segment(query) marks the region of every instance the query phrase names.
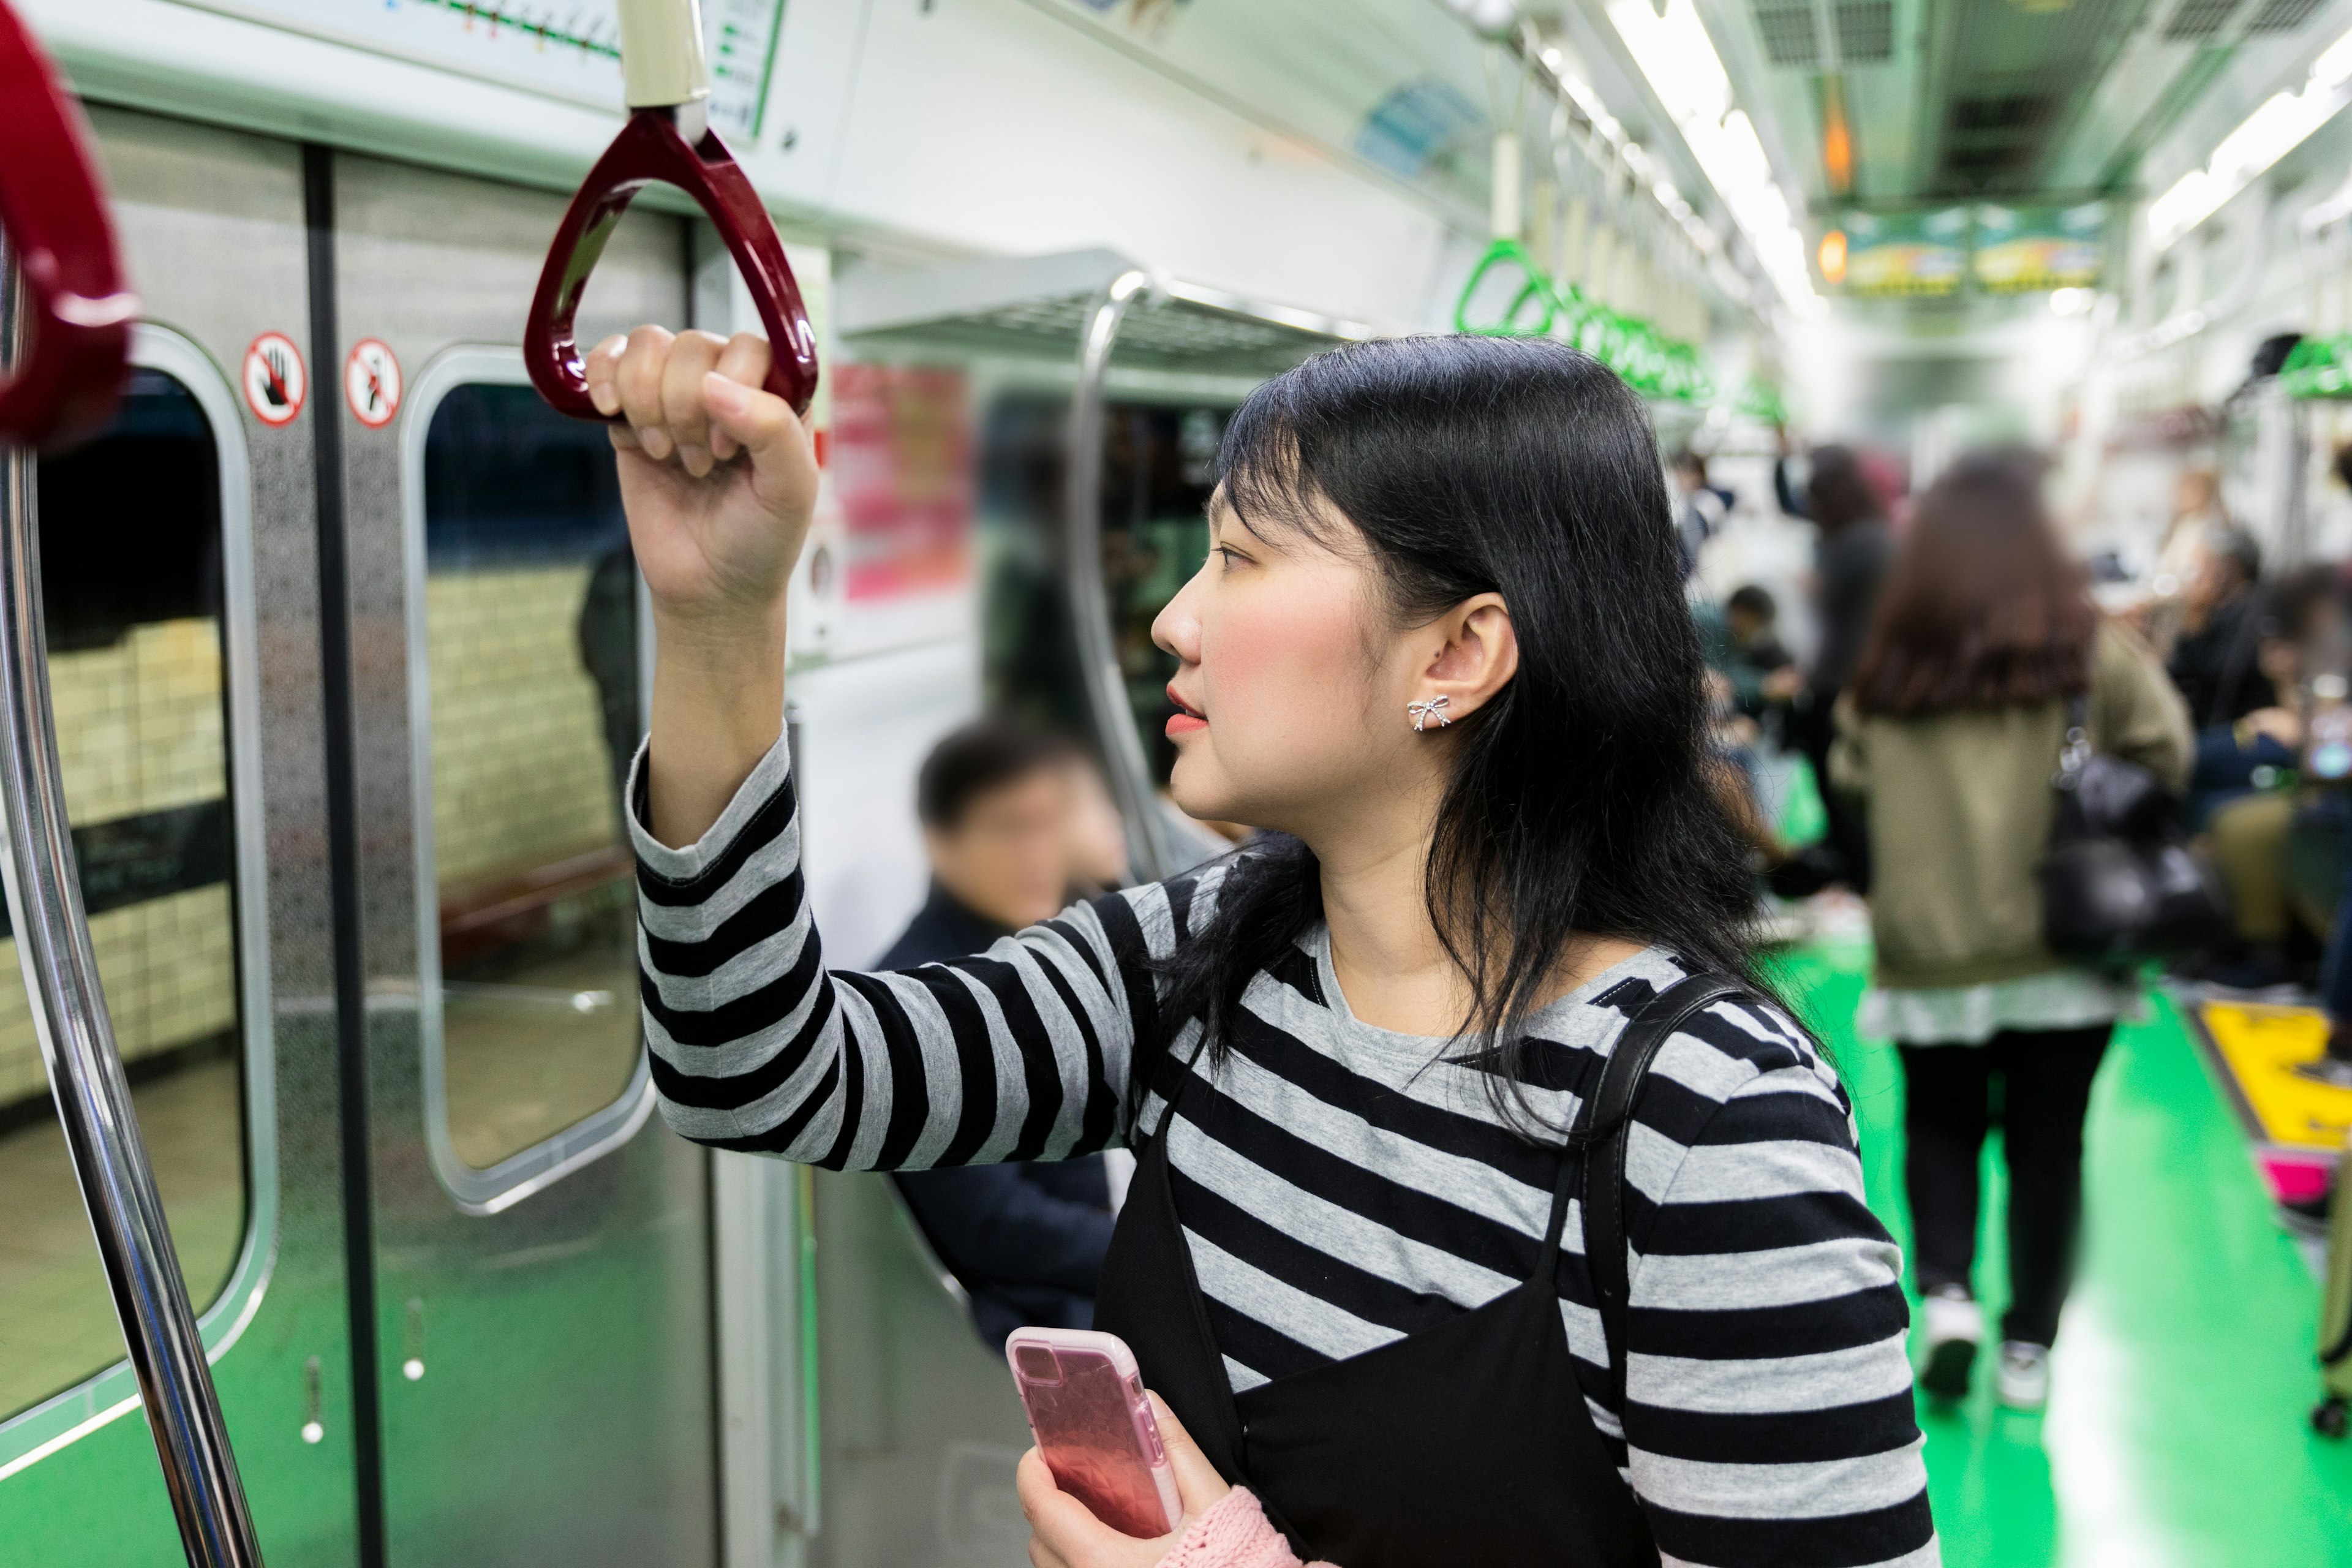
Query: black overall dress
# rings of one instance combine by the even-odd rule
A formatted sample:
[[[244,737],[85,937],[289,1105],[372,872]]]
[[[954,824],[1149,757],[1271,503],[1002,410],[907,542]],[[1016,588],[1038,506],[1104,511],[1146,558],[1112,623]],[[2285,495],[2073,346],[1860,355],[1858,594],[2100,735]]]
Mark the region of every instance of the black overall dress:
[[[1532,1275],[1498,1299],[1402,1340],[1233,1394],[1171,1195],[1164,1133],[1176,1105],[1141,1152],[1100,1279],[1094,1326],[1122,1337],[1136,1354],[1146,1386],[1160,1394],[1226,1480],[1249,1486],[1299,1555],[1349,1568],[1474,1568],[1520,1564],[1585,1568],[1654,1568],[1659,1559],[1645,1520],[1592,1424],[1566,1341],[1555,1281],[1569,1198],[1593,1165],[1613,1219],[1619,1213],[1625,1116],[1647,1061],[1683,1017],[1740,987],[1717,976],[1694,976],[1666,989],[1629,1021],[1564,1154],[1542,1248]],[[1612,1363],[1622,1368],[1622,1279],[1614,1305]],[[1601,1194],[1586,1184],[1588,1210]]]

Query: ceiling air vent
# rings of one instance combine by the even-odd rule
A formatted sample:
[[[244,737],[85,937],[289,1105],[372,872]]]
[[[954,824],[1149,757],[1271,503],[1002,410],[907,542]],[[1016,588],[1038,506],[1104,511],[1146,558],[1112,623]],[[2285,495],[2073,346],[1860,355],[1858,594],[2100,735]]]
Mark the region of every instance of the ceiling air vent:
[[[1758,31],[1769,61],[1777,68],[1816,68],[1823,64],[1823,52],[1813,5],[1808,0],[1791,5],[1784,0],[1758,0],[1753,12]]]
[[[2221,28],[2236,8],[2239,0],[2181,0],[2165,27],[2163,37],[2168,41],[2192,40],[2209,37]]]
[[[2246,30],[2250,33],[2274,33],[2290,31],[2302,26],[2318,8],[2319,0],[2269,0],[2248,24]]]
[[[2018,132],[2031,128],[2045,118],[2052,105],[2047,98],[2031,93],[2006,93],[1956,99],[1951,106],[1951,121],[1955,131],[1976,133]]]
[[[1839,50],[1843,65],[1855,66],[1883,63],[1894,58],[1894,0],[1838,0],[1833,8]]]

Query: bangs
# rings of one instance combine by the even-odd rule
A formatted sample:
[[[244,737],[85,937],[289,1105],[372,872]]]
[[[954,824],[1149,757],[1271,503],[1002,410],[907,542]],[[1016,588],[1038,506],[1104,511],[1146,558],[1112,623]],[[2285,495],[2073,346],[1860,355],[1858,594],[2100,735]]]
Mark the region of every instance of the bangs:
[[[1338,504],[1315,475],[1313,458],[1318,445],[1301,427],[1312,423],[1293,402],[1275,390],[1284,385],[1279,379],[1261,385],[1235,412],[1223,433],[1219,454],[1219,485],[1211,510],[1221,501],[1250,532],[1270,542],[1281,533],[1296,533],[1328,549],[1338,543],[1323,509]]]

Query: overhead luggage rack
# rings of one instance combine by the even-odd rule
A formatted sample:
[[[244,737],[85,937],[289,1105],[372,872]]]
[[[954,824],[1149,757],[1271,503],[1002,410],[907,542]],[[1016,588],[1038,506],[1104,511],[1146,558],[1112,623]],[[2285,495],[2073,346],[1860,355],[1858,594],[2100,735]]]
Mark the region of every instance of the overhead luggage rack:
[[[1114,250],[1096,248],[1037,257],[980,261],[931,268],[871,268],[845,275],[836,284],[836,328],[862,346],[904,342],[1025,357],[1066,355],[1114,284],[1131,277],[1142,281],[1117,331],[1117,354],[1123,364],[1234,374],[1274,374],[1322,349],[1381,335],[1369,324],[1265,302],[1167,277]]]
[[[1097,248],[1034,258],[982,261],[933,269],[876,268],[846,275],[839,282],[835,321],[841,335],[864,349],[898,343],[1024,358],[1076,354],[1064,513],[1066,570],[1087,698],[1139,875],[1158,880],[1181,870],[1167,815],[1154,790],[1118,658],[1103,566],[1100,507],[1106,388],[1114,353],[1123,366],[1257,377],[1277,374],[1318,352],[1381,334],[1363,323],[1263,302],[1167,278],[1113,250]]]

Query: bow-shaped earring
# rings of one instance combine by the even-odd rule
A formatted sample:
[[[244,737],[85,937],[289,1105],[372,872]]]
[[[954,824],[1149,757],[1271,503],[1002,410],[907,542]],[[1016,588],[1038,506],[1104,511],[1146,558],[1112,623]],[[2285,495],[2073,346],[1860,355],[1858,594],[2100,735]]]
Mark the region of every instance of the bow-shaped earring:
[[[1444,710],[1450,705],[1450,697],[1443,693],[1433,698],[1408,703],[1407,711],[1412,718],[1412,728],[1415,732],[1423,731],[1427,720],[1434,718],[1442,728],[1451,723]]]

